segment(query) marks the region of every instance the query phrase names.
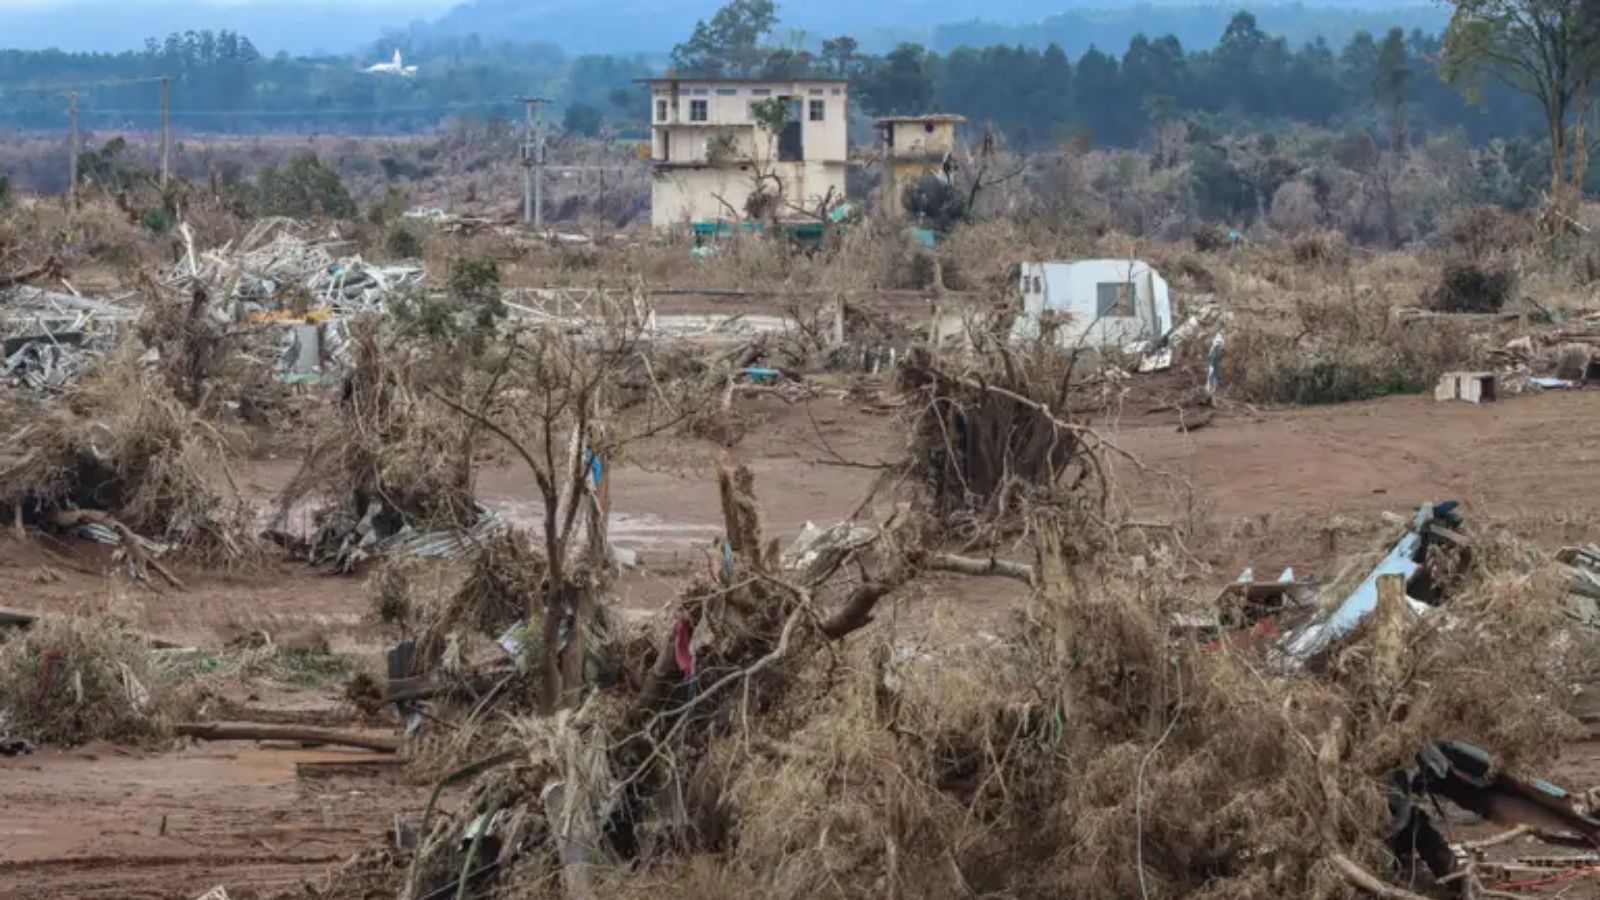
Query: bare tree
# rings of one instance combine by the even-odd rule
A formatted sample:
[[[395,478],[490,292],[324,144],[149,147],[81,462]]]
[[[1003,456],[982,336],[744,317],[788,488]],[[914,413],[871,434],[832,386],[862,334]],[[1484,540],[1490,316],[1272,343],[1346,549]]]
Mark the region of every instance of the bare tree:
[[[580,322],[558,320],[510,328],[498,358],[488,367],[476,399],[457,399],[435,392],[436,399],[499,438],[528,467],[542,503],[542,531],[546,573],[541,595],[529,598],[528,622],[540,622],[540,706],[548,712],[577,703],[583,685],[584,625],[614,569],[607,531],[608,473],[628,442],[653,428],[630,432],[623,424],[624,388],[640,364],[646,317],[637,293],[621,301],[601,291]]]

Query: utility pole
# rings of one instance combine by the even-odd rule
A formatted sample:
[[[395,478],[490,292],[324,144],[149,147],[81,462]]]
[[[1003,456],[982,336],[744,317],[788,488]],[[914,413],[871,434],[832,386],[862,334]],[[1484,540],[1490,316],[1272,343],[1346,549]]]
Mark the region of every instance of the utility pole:
[[[525,110],[524,130],[521,151],[521,161],[524,168],[524,223],[542,228],[542,174],[545,162],[545,151],[543,133],[543,107],[552,101],[546,98],[520,95],[516,100],[524,104]]]
[[[70,120],[69,156],[69,179],[68,192],[70,207],[76,211],[78,203],[78,193],[77,189],[79,144],[78,123],[77,92],[69,92],[69,108],[68,112]]]
[[[168,185],[169,173],[170,146],[169,91],[169,76],[161,76],[160,81],[161,148],[160,169],[160,187],[164,193]]]

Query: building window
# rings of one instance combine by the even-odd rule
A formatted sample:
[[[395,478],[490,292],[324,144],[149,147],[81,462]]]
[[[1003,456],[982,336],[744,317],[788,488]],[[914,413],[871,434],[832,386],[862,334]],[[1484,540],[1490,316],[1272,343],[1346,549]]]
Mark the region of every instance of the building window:
[[[661,99],[656,101],[656,118],[658,122],[665,122],[668,117],[668,100]]]
[[[1127,318],[1134,315],[1132,300],[1133,288],[1131,282],[1103,282],[1097,284],[1097,316],[1102,318],[1115,317]]]
[[[738,93],[738,89],[734,88],[721,88],[716,90],[719,96],[736,96]]]
[[[695,88],[690,90],[690,95],[701,96],[705,96],[709,95],[709,89],[705,88]]]
[[[825,113],[826,103],[822,100],[811,100],[809,104],[809,120],[813,122],[821,122],[825,121]]]
[[[842,88],[836,87],[832,89],[832,94],[835,96],[842,96],[843,92]]]
[[[824,89],[820,88],[813,88],[809,90],[810,95],[815,96],[821,96],[825,93]]]
[[[704,100],[690,100],[690,113],[689,118],[691,122],[704,122],[708,121],[708,101]]]
[[[759,96],[770,96],[772,92],[771,89],[761,88],[756,88],[751,91],[752,95]]]

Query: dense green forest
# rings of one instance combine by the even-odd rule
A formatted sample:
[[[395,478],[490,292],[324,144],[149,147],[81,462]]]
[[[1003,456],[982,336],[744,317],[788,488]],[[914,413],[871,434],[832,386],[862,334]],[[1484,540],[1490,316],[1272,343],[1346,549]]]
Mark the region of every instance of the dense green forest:
[[[1118,54],[1095,47],[1073,59],[1060,48],[1000,44],[939,53],[908,43],[882,55],[863,54],[850,36],[825,40],[814,49],[769,43],[777,18],[768,0],[736,0],[676,48],[671,61],[682,71],[748,75],[824,73],[851,77],[856,108],[871,115],[935,110],[965,114],[975,132],[990,124],[1015,147],[1041,147],[1071,139],[1103,146],[1136,146],[1167,122],[1182,120],[1199,129],[1269,128],[1293,121],[1334,128],[1380,126],[1416,136],[1460,128],[1473,142],[1538,132],[1538,108],[1492,85],[1472,104],[1438,78],[1439,39],[1420,30],[1374,35],[1362,31],[1340,47],[1316,40],[1296,46],[1263,30],[1251,14],[1238,13],[1211,47],[1189,50],[1174,36],[1137,35]],[[427,130],[452,117],[515,118],[521,110],[512,97],[532,90],[555,98],[558,118],[572,131],[638,135],[648,108],[634,79],[660,70],[665,62],[641,57],[565,56],[558,47],[462,38],[436,39],[396,35],[373,47],[368,59],[385,58],[396,45],[419,70],[411,77],[367,73],[351,59],[264,57],[244,35],[192,31],[122,54],[70,54],[53,51],[0,51],[0,128],[63,129],[69,90],[76,90],[85,129],[150,128],[158,123],[160,75],[171,76],[172,121],[188,131],[402,132]]]

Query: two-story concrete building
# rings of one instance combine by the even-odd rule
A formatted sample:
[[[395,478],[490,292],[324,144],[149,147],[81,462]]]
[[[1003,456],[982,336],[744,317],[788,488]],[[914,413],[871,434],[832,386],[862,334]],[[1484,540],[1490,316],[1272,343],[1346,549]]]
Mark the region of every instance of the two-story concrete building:
[[[803,218],[793,207],[815,211],[825,199],[844,200],[847,159],[847,83],[844,79],[748,80],[667,77],[643,80],[650,87],[652,124],[652,224],[657,228],[730,222],[752,218],[750,199],[763,181],[768,195],[781,185],[782,202],[778,218]],[[786,114],[781,128],[772,131],[756,116],[761,104],[776,100]]]
[[[943,178],[949,178],[954,168],[953,156],[957,142],[956,127],[967,120],[963,116],[951,114],[929,114],[931,115],[886,117],[874,121],[880,135],[887,176],[882,197],[882,208],[891,215],[902,215],[904,191],[923,177],[930,175]]]

